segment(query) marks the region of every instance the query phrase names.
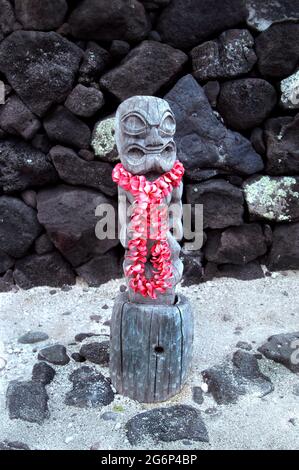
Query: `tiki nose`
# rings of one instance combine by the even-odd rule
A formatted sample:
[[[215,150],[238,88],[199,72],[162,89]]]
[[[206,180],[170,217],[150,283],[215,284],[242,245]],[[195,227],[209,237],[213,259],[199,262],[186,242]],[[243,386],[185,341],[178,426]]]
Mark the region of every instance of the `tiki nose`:
[[[145,143],[147,148],[163,146],[163,140],[159,133],[158,128],[156,127],[152,127],[149,134],[148,138],[147,138]]]

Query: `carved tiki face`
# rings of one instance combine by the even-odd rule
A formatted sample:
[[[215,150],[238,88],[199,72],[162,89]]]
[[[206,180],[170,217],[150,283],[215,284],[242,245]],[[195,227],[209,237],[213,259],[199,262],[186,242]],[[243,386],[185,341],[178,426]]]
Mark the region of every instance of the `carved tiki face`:
[[[176,127],[175,119],[167,101],[156,97],[148,96],[137,96],[128,99],[121,104],[118,109],[116,115],[116,128],[115,133],[117,146],[121,161],[125,169],[135,175],[151,173],[164,173],[171,170],[176,160],[176,146],[173,138],[175,133]]]

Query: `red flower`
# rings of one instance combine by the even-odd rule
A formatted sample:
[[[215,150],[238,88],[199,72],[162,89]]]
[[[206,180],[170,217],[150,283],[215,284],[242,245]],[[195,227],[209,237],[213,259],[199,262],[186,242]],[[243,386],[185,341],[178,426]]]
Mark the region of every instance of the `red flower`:
[[[130,278],[129,285],[135,292],[140,294],[145,297],[157,298],[157,292],[164,294],[167,289],[171,287],[171,280],[173,273],[171,258],[171,252],[167,238],[168,225],[167,220],[167,210],[162,209],[154,224],[154,235],[149,231],[151,208],[154,205],[161,205],[165,196],[166,197],[172,192],[173,188],[178,186],[181,182],[184,172],[184,166],[178,161],[176,161],[171,171],[161,176],[153,182],[147,181],[144,175],[134,176],[125,169],[121,163],[117,164],[113,171],[112,176],[113,181],[125,190],[130,192],[135,198],[131,220],[132,237],[128,244],[128,251],[125,258],[132,261],[125,274]],[[152,279],[145,278],[145,264],[147,261],[147,239],[153,239],[157,241],[151,250],[151,262],[154,269]]]

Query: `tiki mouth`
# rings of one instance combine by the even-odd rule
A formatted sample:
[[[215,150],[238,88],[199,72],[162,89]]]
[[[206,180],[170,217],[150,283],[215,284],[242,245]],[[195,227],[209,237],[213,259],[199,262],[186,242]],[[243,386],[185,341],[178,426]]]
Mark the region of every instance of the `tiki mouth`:
[[[165,145],[155,146],[153,145],[143,146],[136,144],[130,146],[127,150],[127,154],[130,156],[136,157],[140,157],[140,158],[146,155],[156,154],[160,154],[163,152],[173,152],[175,149],[175,144],[173,143],[166,143]]]

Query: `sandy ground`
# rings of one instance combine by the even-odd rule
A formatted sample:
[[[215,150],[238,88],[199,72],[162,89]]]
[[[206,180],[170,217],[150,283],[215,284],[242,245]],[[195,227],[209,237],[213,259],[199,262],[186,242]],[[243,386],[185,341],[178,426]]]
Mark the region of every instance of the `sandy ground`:
[[[238,341],[249,341],[255,349],[273,334],[299,330],[299,274],[289,272],[283,274],[277,273],[274,277],[245,282],[228,279],[217,280],[179,290],[190,298],[194,309],[196,323],[193,368],[189,381],[181,393],[163,405],[182,403],[192,405],[200,409],[209,433],[210,443],[180,442],[157,445],[146,441],[140,448],[148,449],[299,449],[299,398],[294,392],[299,386],[299,375],[293,374],[285,368],[265,359],[258,361],[262,371],[270,377],[275,387],[275,391],[263,398],[244,396],[234,405],[216,405],[212,397],[206,393],[203,405],[196,405],[192,400],[192,386],[202,384],[201,371],[220,362],[235,350]],[[0,355],[7,360],[7,364],[0,374],[0,440],[21,441],[27,444],[33,449],[90,449],[93,445],[100,449],[130,449],[123,427],[130,417],[153,406],[140,404],[118,395],[112,404],[99,410],[90,410],[71,407],[64,404],[64,395],[72,387],[67,376],[80,365],[72,361],[66,366],[56,368],[57,372],[54,381],[48,386],[50,417],[43,425],[32,424],[19,420],[10,420],[5,405],[5,395],[8,382],[13,379],[28,380],[37,357],[36,349],[59,342],[67,347],[69,354],[79,350],[79,345],[74,345],[74,335],[83,332],[93,332],[104,336],[85,340],[90,342],[108,338],[110,328],[102,324],[110,318],[114,298],[122,281],[112,281],[96,289],[78,285],[68,292],[58,291],[53,295],[48,287],[0,295],[1,332],[0,337]],[[18,338],[28,330],[40,330],[49,334],[49,340],[35,345],[22,345],[17,342]],[[117,422],[103,420],[100,415],[107,410],[117,411],[119,417]],[[91,315],[101,315],[99,324],[91,319]],[[94,366],[107,376],[108,369]],[[110,309],[101,309],[107,304]],[[208,413],[214,407],[214,414]]]

